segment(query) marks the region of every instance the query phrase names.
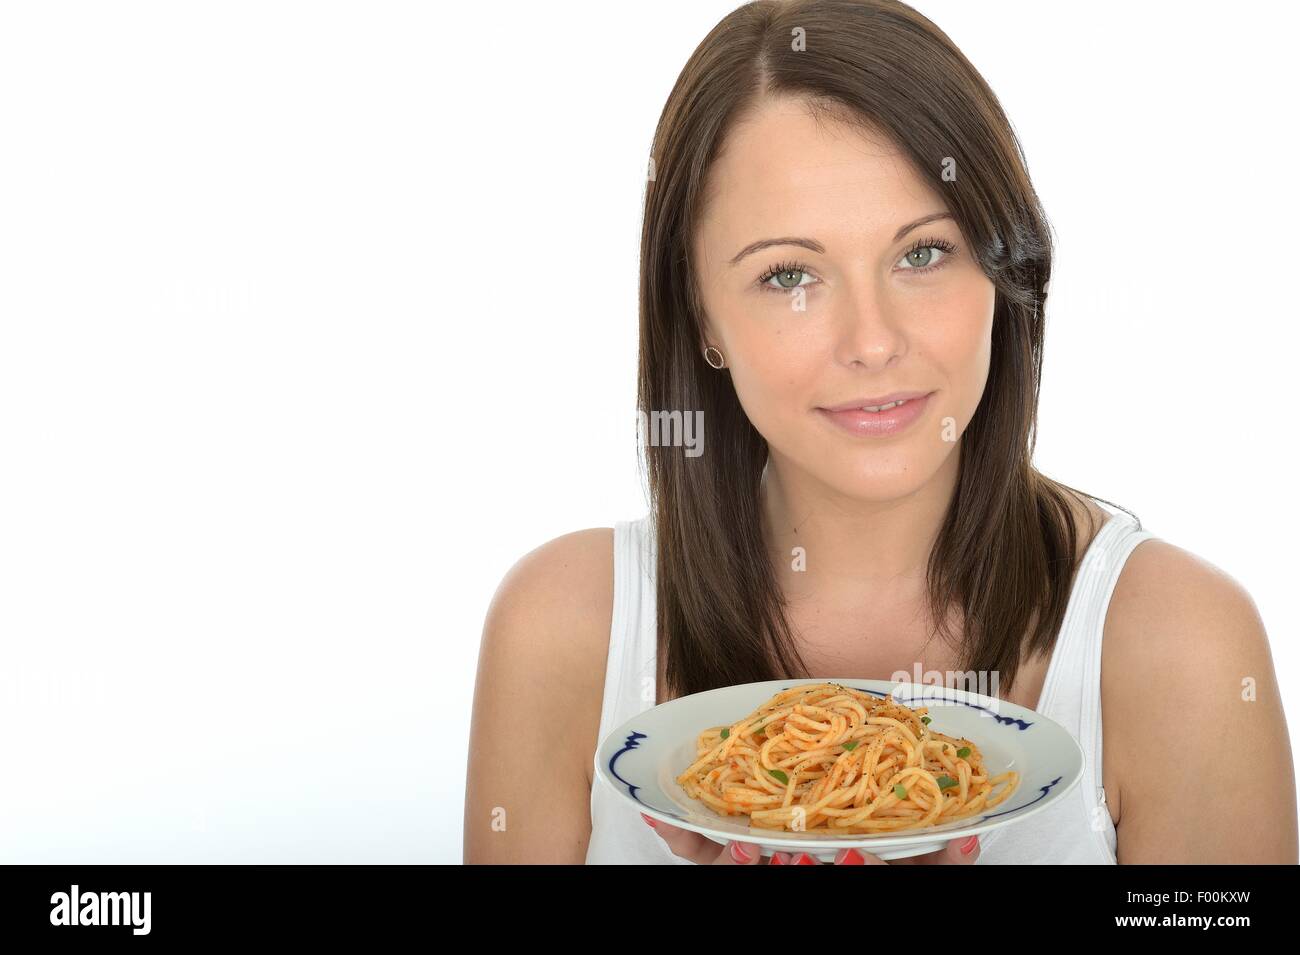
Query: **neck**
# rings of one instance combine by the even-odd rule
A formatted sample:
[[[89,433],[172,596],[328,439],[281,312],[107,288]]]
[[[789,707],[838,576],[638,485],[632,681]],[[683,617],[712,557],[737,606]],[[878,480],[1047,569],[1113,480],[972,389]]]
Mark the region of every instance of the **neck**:
[[[790,604],[815,601],[820,605],[862,605],[907,602],[923,593],[929,555],[955,491],[960,461],[958,446],[931,479],[906,497],[875,501],[847,496],[771,452],[760,484],[768,545],[777,578]],[[804,568],[798,569],[798,553],[804,554]]]

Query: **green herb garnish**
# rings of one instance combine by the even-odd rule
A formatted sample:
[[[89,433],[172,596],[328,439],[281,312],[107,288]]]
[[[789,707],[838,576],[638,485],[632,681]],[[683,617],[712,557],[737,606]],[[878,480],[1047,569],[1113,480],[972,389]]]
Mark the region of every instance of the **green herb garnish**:
[[[968,747],[963,747],[958,749],[956,755],[960,758],[964,758],[969,757],[971,753],[971,749]]]
[[[903,799],[907,798],[907,789],[901,784],[896,784],[893,788],[895,794],[899,799]]]
[[[941,790],[959,785],[958,781],[951,778],[946,775],[939,777],[937,782]]]
[[[855,740],[843,744],[843,748],[848,751],[852,751],[858,745],[859,741]]]
[[[920,719],[922,723],[927,725],[931,722],[931,718],[928,716],[924,716]]]
[[[769,773],[775,778],[783,784],[788,784],[789,781],[788,776],[784,771],[768,769]]]
[[[729,736],[729,728],[723,728],[721,732],[721,738],[726,740]]]

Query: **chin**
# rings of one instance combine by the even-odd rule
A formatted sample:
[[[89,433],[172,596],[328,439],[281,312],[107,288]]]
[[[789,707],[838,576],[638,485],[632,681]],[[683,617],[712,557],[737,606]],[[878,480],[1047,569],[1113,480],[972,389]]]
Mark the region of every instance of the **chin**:
[[[905,462],[899,466],[884,469],[874,468],[855,472],[842,470],[823,478],[829,484],[847,497],[866,502],[884,503],[909,497],[921,489],[928,481],[930,474],[929,468],[922,468],[918,462]]]

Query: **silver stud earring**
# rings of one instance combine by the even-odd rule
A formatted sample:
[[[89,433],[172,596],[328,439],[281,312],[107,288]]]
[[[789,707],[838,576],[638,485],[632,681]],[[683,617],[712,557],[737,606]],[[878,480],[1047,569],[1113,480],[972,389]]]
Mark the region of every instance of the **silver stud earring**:
[[[704,353],[706,360],[710,366],[716,369],[722,369],[725,365],[724,357],[721,352],[715,347],[711,345],[706,348]],[[717,356],[716,363],[711,353],[715,353]]]

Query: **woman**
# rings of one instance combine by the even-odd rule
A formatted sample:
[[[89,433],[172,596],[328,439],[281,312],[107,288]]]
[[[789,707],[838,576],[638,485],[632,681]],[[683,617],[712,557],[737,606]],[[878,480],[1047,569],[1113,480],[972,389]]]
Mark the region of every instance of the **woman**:
[[[602,786],[592,792],[593,752],[604,734],[648,706],[722,685],[798,677],[889,678],[916,670],[992,675],[1002,698],[1049,715],[1077,735],[1086,756],[1083,783],[1048,813],[898,864],[1021,862],[1296,862],[1295,775],[1266,635],[1250,596],[1223,571],[1142,529],[1134,519],[1035,471],[1031,462],[1052,241],[1015,137],[992,91],[945,35],[908,6],[886,0],[759,1],[727,15],[697,49],[673,88],[656,132],[642,238],[639,410],[652,422],[701,413],[703,446],[687,454],[679,435],[662,428],[647,443],[652,510],[643,520],[567,534],[524,556],[502,582],[487,616],[475,700],[465,824],[467,862],[807,863],[746,844],[721,845],[660,822],[650,828]],[[1233,812],[1207,812],[1225,780],[1251,800],[1249,828]],[[848,851],[839,864],[884,864],[871,854]]]

